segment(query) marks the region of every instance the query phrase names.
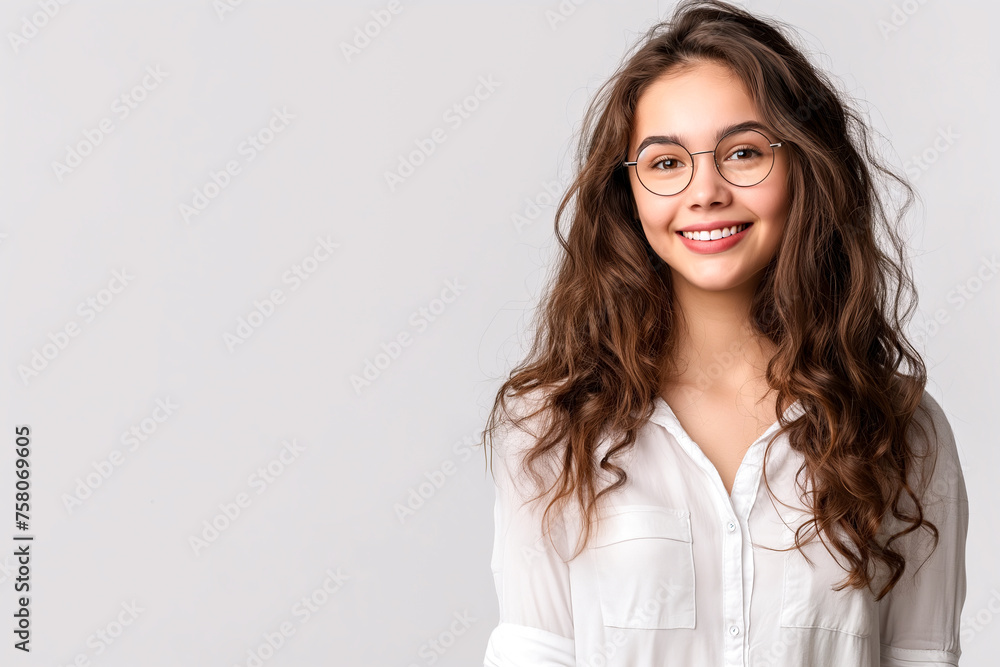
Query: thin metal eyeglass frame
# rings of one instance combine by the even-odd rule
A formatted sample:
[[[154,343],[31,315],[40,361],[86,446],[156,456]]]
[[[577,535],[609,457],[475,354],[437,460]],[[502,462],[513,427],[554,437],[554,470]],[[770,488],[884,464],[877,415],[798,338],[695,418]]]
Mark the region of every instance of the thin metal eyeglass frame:
[[[722,142],[729,134],[720,138],[715,148],[712,150],[701,151],[692,153],[680,143],[675,144],[684,150],[692,159],[688,182],[681,189],[674,193],[666,195],[654,191],[644,184],[641,178],[638,178],[638,169],[637,172],[637,177],[641,185],[648,191],[658,196],[675,196],[683,192],[692,182],[695,168],[693,157],[700,154],[707,153],[715,153]],[[767,174],[755,183],[747,185],[741,185],[733,183],[723,175],[717,160],[713,158],[713,163],[719,176],[728,183],[736,187],[752,187],[758,185],[766,179],[773,169],[774,163],[774,149],[782,146],[784,142],[768,143],[772,150],[772,162]],[[624,161],[621,165],[625,167],[637,166],[638,160],[634,161]],[[749,130],[756,132],[767,139],[766,135],[757,130]]]

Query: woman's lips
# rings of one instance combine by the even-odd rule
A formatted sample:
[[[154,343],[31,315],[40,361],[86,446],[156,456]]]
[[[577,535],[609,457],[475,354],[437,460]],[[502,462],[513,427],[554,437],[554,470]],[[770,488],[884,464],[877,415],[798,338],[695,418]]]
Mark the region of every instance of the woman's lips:
[[[686,247],[694,252],[701,254],[713,254],[725,251],[731,248],[740,242],[752,228],[752,223],[747,223],[746,228],[735,234],[718,239],[705,241],[688,239],[680,232],[676,232],[681,241]]]

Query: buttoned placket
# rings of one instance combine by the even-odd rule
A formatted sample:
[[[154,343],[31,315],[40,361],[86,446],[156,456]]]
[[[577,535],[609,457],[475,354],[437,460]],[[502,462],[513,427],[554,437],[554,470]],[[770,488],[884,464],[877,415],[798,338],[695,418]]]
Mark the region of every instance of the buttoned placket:
[[[753,587],[754,561],[748,525],[749,514],[756,498],[761,478],[762,460],[767,441],[780,425],[775,421],[747,450],[738,468],[734,479],[732,496],[727,492],[716,467],[686,432],[669,406],[664,400],[658,398],[652,420],[664,427],[710,479],[722,533],[722,554],[723,582],[724,664],[728,667],[745,667],[749,662],[746,621],[749,617],[749,605]],[[797,402],[786,411],[786,417],[798,408]]]

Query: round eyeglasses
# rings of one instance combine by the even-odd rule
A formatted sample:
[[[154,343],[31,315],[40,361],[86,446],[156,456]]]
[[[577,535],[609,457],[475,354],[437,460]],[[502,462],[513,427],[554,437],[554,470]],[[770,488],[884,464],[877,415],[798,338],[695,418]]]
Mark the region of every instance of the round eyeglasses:
[[[769,175],[774,163],[774,149],[782,146],[782,142],[772,143],[760,131],[745,129],[731,132],[722,137],[713,151],[690,152],[683,146],[674,142],[653,142],[643,147],[636,160],[623,162],[624,167],[635,166],[638,179],[647,190],[660,196],[671,196],[682,192],[692,181],[694,170],[693,156],[703,153],[714,153],[714,164],[721,177],[734,186],[747,187],[760,183]]]

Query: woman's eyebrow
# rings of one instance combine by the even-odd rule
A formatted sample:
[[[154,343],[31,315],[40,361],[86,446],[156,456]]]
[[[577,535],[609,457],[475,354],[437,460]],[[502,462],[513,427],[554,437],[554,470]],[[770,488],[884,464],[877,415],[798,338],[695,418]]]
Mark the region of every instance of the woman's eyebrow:
[[[769,130],[764,125],[756,121],[750,120],[724,126],[718,129],[714,139],[716,143],[725,135],[733,131],[752,129],[764,131]],[[671,143],[684,145],[677,135],[669,134],[667,135],[655,135],[646,137],[639,145],[636,151],[637,155],[647,146],[654,143]]]

